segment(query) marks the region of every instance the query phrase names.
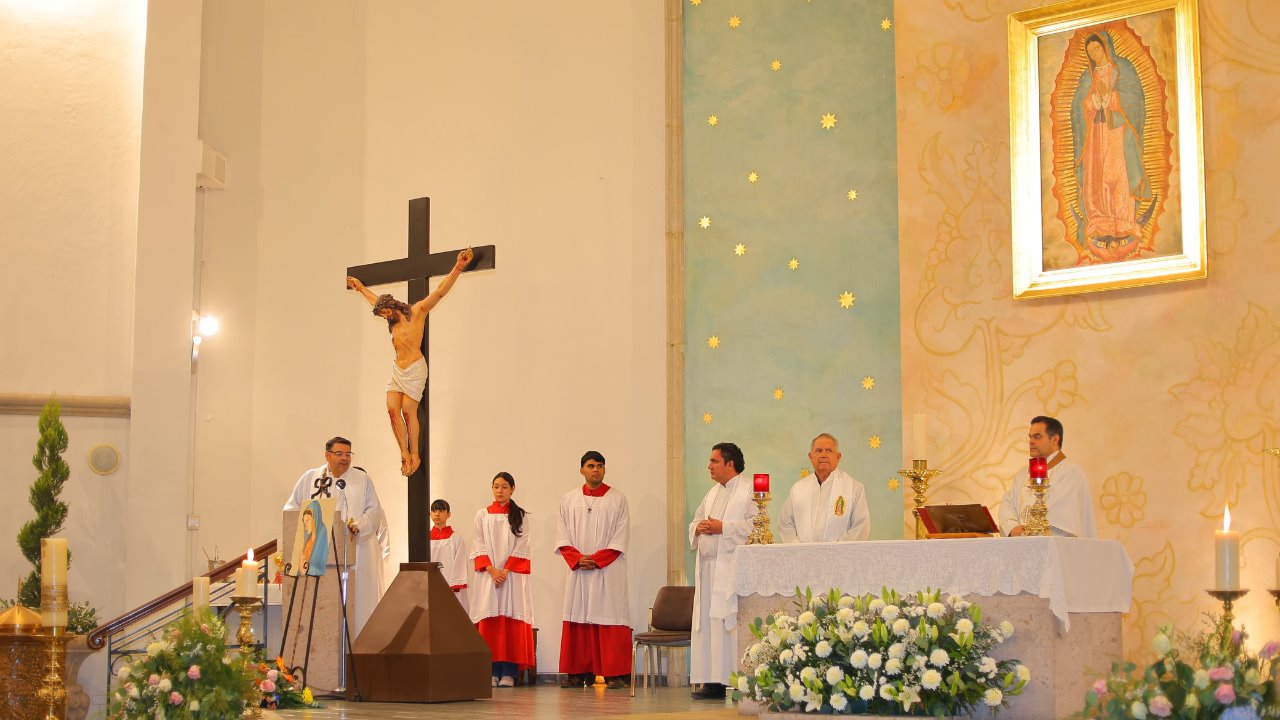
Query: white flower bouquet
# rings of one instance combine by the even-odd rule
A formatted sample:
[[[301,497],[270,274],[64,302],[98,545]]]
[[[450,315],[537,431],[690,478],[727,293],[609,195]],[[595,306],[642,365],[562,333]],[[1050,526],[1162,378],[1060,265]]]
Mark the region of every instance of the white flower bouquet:
[[[730,676],[735,699],[748,698],[773,711],[854,714],[941,716],[965,714],[985,705],[994,712],[1007,705],[1006,698],[1020,694],[1030,678],[1030,671],[1016,660],[995,660],[990,651],[1015,632],[1007,620],[994,627],[984,624],[980,608],[956,596],[941,597],[940,592],[928,590],[906,595],[884,588],[880,595],[851,596],[834,589],[822,596],[797,588],[795,617],[781,612],[753,622],[751,630],[756,639],[742,658],[743,671]]]

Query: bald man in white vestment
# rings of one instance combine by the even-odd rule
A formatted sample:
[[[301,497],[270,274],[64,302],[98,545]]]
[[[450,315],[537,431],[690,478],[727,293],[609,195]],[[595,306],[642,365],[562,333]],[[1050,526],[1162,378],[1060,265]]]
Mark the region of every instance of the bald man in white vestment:
[[[690,545],[697,553],[695,569],[695,606],[692,627],[690,681],[704,686],[692,694],[696,699],[724,699],[727,677],[738,667],[736,609],[736,597],[733,593],[732,561],[735,550],[748,539],[758,507],[751,501],[752,482],[741,474],[746,465],[741,450],[733,443],[723,442],[713,446],[708,468],[714,484],[696,510],[688,529]]]
[[[797,482],[791,489],[780,511],[778,531],[782,543],[804,543],[867,540],[870,534],[870,517],[863,485],[837,467],[841,458],[837,440],[829,433],[823,433],[814,438],[808,455],[814,472]]]
[[[350,568],[348,592],[355,600],[355,611],[348,615],[351,639],[358,637],[361,628],[378,603],[385,589],[384,572],[384,558],[390,551],[387,524],[373,482],[365,471],[351,465],[353,456],[351,442],[339,436],[327,441],[325,453],[326,464],[307,471],[300,477],[283,510],[300,510],[319,489],[317,482],[328,482],[328,494],[337,499],[336,508],[355,546],[354,558],[345,559]],[[337,563],[343,563],[344,558],[336,558]]]
[[[606,472],[604,455],[592,449],[580,458],[580,472],[585,482],[564,495],[560,503],[556,542],[557,551],[569,567],[564,596],[560,664],[560,672],[565,674],[561,688],[578,688],[594,684],[596,676],[603,676],[609,689],[621,689],[627,687],[632,662],[626,550],[629,540],[629,510],[626,496],[603,482]]]
[[[1064,433],[1062,424],[1054,417],[1038,416],[1032,419],[1028,435],[1030,456],[1047,459],[1049,487],[1046,498],[1050,530],[1053,535],[1092,538],[1097,536],[1089,483],[1081,465],[1066,457],[1061,450]],[[1028,488],[1029,468],[1023,465],[1001,502],[998,522],[1002,533],[1010,537],[1023,536],[1027,512],[1035,501],[1034,493]]]

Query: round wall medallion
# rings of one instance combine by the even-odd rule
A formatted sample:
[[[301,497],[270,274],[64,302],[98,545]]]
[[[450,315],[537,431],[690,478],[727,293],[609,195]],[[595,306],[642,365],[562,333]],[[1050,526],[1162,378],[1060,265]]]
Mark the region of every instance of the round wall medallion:
[[[114,446],[107,444],[100,444],[90,449],[88,457],[88,465],[93,472],[100,475],[109,475],[117,470],[120,460],[120,453]]]

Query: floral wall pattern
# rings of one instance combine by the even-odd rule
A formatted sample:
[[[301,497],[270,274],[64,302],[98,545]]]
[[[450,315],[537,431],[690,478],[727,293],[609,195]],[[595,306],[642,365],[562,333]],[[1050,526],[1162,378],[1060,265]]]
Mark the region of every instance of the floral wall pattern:
[[[1243,538],[1242,586],[1254,589],[1235,609],[1256,638],[1280,637],[1280,615],[1266,589],[1276,587],[1280,532],[1280,459],[1261,452],[1280,443],[1280,287],[1272,278],[1280,262],[1280,204],[1275,203],[1274,176],[1280,140],[1280,3],[1258,0],[1202,0],[1200,18],[1209,277],[1206,281],[1016,302],[1011,297],[1006,14],[1044,4],[1023,0],[895,2],[903,382],[903,413],[928,412],[934,420],[928,459],[944,473],[934,480],[931,501],[996,503],[1026,456],[1026,422],[1037,413],[1058,416],[1066,427],[1064,451],[1082,462],[1089,473],[1099,533],[1123,542],[1135,565],[1134,606],[1125,623],[1125,653],[1141,658],[1153,626],[1167,622],[1196,630],[1200,613],[1216,608],[1204,591],[1213,581],[1212,531],[1221,527],[1224,503]]]

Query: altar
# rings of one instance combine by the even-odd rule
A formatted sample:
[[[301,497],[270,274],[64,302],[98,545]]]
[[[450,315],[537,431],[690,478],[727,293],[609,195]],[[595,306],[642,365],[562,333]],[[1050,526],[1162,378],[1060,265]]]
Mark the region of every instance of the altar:
[[[1030,669],[1033,678],[1021,695],[1009,698],[1010,718],[1066,718],[1081,711],[1087,690],[1096,678],[1105,677],[1113,660],[1121,659],[1121,617],[1130,607],[1134,567],[1118,541],[1059,537],[1020,537],[739,546],[735,552],[732,611],[737,618],[739,655],[754,641],[748,627],[754,619],[781,609],[791,609],[796,588],[825,592],[833,587],[848,594],[880,593],[885,586],[905,593],[930,588],[962,596],[982,608],[984,619],[995,623],[1008,619],[1015,627],[1015,635],[997,648],[996,659],[1017,658]]]

